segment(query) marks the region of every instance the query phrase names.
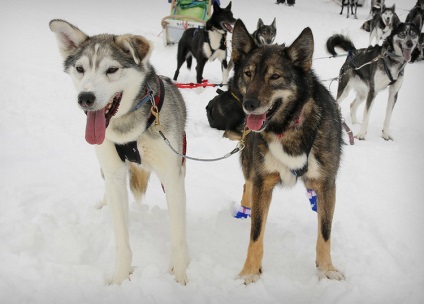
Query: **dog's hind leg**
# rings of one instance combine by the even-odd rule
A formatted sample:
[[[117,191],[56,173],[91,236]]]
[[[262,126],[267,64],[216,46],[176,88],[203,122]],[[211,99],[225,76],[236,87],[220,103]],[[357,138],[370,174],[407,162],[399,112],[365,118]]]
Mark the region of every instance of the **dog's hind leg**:
[[[239,275],[245,282],[245,284],[249,284],[258,280],[262,271],[263,245],[264,234],[267,217],[272,196],[272,192],[275,186],[280,180],[279,174],[274,173],[269,175],[264,178],[259,178],[255,179],[252,185],[251,198],[252,205],[250,241],[246,260],[243,269]]]
[[[96,146],[96,153],[104,175],[105,181],[105,195],[108,206],[110,209],[114,230],[116,249],[116,256],[115,271],[112,279],[109,283],[113,284],[118,284],[127,279],[132,271],[131,266],[132,254],[129,243],[128,220],[128,196],[126,180],[128,170],[126,164],[122,162],[117,153],[114,144],[107,140],[101,145]]]
[[[336,193],[335,179],[332,179],[328,181],[323,181],[311,180],[305,183],[305,187],[313,189],[316,193],[317,197],[318,231],[316,250],[316,265],[318,269],[320,278],[326,278],[336,280],[340,280],[344,279],[343,274],[334,267],[332,263],[331,252],[331,235],[332,223],[335,205]]]
[[[227,84],[228,82],[229,71],[229,67],[226,59],[225,59],[221,62],[222,76],[222,84]]]
[[[148,182],[150,176],[150,172],[146,171],[136,164],[132,163],[129,164],[130,176],[130,188],[136,201],[140,201],[146,191]]]
[[[186,60],[188,49],[181,44],[179,43],[178,47],[177,58],[177,68],[174,74],[173,80],[176,81],[179,75],[179,72],[181,67]],[[187,63],[188,68],[190,69],[191,65],[191,60],[190,63],[190,67],[188,66],[189,64]]]
[[[390,124],[393,111],[395,105],[397,101],[398,95],[398,91],[399,91],[403,81],[403,77],[402,76],[398,78],[398,79],[394,84],[390,86],[389,91],[389,96],[386,110],[386,114],[383,127],[382,136],[385,140],[393,140],[393,138],[390,134]]]
[[[359,92],[358,91],[355,98],[350,105],[350,115],[352,123],[355,124],[359,123],[358,119],[357,118],[357,110],[360,104],[362,104],[365,100],[366,96],[363,95]]]

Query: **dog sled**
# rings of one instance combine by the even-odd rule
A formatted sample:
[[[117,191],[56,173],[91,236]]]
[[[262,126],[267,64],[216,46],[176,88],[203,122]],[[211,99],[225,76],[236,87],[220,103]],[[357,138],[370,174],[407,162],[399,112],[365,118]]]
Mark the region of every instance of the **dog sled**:
[[[211,3],[217,0],[168,0],[171,5],[171,11],[169,16],[162,17],[161,23],[163,30],[163,42],[165,46],[178,43],[184,31],[189,28],[203,28],[211,13]]]

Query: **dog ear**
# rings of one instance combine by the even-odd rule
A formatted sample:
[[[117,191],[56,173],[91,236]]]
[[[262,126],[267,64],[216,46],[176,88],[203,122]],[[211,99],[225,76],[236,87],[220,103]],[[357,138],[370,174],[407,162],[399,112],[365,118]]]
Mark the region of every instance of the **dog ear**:
[[[234,63],[239,62],[242,58],[256,47],[256,45],[241,19],[237,19],[234,26],[233,30],[232,39],[232,59]]]
[[[63,20],[55,19],[50,21],[49,26],[51,31],[55,33],[61,55],[65,59],[71,55],[83,42],[89,39],[89,37],[75,26]]]
[[[142,36],[128,34],[116,37],[116,41],[117,45],[126,53],[132,56],[134,62],[138,65],[142,64],[146,64],[152,52],[153,48],[151,44],[147,39]]]
[[[412,22],[417,28],[418,30],[421,29],[422,25],[422,21],[423,21],[420,14],[417,14]]]
[[[213,12],[217,12],[221,9],[219,5],[216,1],[213,1]]]
[[[392,25],[394,29],[396,28],[402,23],[399,18],[397,14],[393,14],[392,21]]]
[[[230,1],[226,8],[226,9],[231,10],[232,5],[232,1]]]
[[[276,28],[276,19],[275,17],[271,25],[275,30]]]
[[[314,42],[313,35],[311,29],[307,26],[302,32],[296,39],[291,46],[287,48],[287,53],[293,64],[299,67],[307,72],[311,69],[312,65],[312,57],[314,49]]]
[[[264,25],[264,24],[261,18],[259,18],[257,25],[257,29],[258,29],[262,26]]]

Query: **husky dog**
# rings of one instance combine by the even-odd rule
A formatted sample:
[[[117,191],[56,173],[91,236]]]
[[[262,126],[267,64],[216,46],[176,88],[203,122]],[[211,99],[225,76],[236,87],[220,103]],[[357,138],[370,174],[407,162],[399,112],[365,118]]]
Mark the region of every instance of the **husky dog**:
[[[389,36],[391,32],[400,22],[400,21],[395,11],[395,4],[391,7],[383,6],[382,10],[374,15],[370,22],[370,30],[369,45],[373,45],[373,41],[375,40],[377,44],[381,45],[385,38]]]
[[[416,15],[420,15],[422,20],[424,19],[424,0],[418,0],[415,6],[411,9],[406,18],[405,22],[411,22],[415,19]],[[420,33],[421,32],[423,24],[422,24],[420,29]]]
[[[246,125],[252,132],[245,137],[245,147],[241,155],[241,162],[245,183],[242,206],[251,205],[251,230],[247,258],[240,274],[246,284],[256,281],[262,272],[263,242],[266,221],[274,186],[281,185],[288,188],[294,185],[298,179],[302,180],[307,188],[315,190],[318,200],[318,237],[316,247],[316,263],[320,276],[338,280],[343,279],[343,274],[334,267],[331,260],[330,243],[333,213],[335,208],[336,188],[335,181],[340,162],[342,141],[342,121],[336,102],[329,92],[319,81],[311,67],[314,47],[313,35],[309,27],[304,29],[297,39],[289,47],[274,44],[257,47],[241,20],[235,23],[232,41],[232,58],[235,64],[234,81],[242,96],[243,109],[247,116]]]
[[[221,61],[222,75],[222,83],[226,85],[229,72],[227,60],[227,53],[226,38],[227,32],[232,32],[233,26],[235,19],[231,10],[232,3],[230,2],[226,8],[221,8],[215,1],[213,4],[213,13],[203,29],[189,28],[183,34],[178,44],[177,63],[177,68],[175,72],[173,80],[176,81],[181,67],[186,60],[187,68],[191,70],[192,58],[194,56],[197,62],[196,71],[196,77],[197,83],[201,83],[204,67],[207,61],[213,61],[217,58]]]
[[[376,95],[382,90],[389,87],[389,95],[385,119],[382,133],[382,137],[386,140],[393,140],[389,130],[393,109],[398,97],[398,93],[402,85],[404,76],[404,69],[407,63],[411,61],[412,54],[418,44],[419,36],[419,29],[421,25],[421,19],[418,15],[412,23],[402,23],[393,30],[389,37],[387,37],[382,46],[377,45],[369,47],[365,49],[356,49],[353,43],[345,36],[336,34],[330,37],[327,41],[327,49],[331,54],[336,55],[334,48],[339,47],[353,54],[347,58],[340,71],[337,99],[338,103],[342,102],[348,95],[351,88],[356,92],[356,97],[350,106],[351,111],[350,116],[353,123],[358,123],[356,112],[358,107],[366,98],[366,105],[364,111],[362,123],[360,130],[356,137],[361,140],[364,140],[366,135],[369,121],[369,115]]]
[[[115,270],[111,283],[119,284],[128,278],[132,271],[131,266],[132,254],[129,243],[128,220],[128,197],[126,185],[127,174],[130,166],[130,187],[136,199],[140,199],[145,192],[150,172],[154,171],[161,181],[166,194],[170,217],[172,253],[172,269],[178,282],[185,285],[187,281],[186,270],[189,261],[186,235],[185,210],[186,206],[185,183],[185,167],[180,156],[173,153],[166,145],[155,127],[150,127],[160,111],[160,124],[161,130],[180,153],[184,153],[186,112],[185,103],[179,91],[169,79],[158,76],[149,61],[152,49],[150,42],[143,37],[129,34],[121,35],[102,34],[93,36],[88,36],[72,24],[62,20],[55,19],[50,22],[50,29],[55,33],[64,63],[65,72],[71,76],[78,94],[77,105],[86,113],[87,121],[85,137],[87,142],[95,146],[97,156],[105,182],[105,194],[103,203],[107,204],[111,212],[117,250]]]
[[[252,34],[252,36],[256,44],[259,46],[273,43],[275,39],[277,30],[276,27],[276,18],[274,18],[273,22],[269,25],[265,25],[260,17],[257,24],[257,28]]]
[[[342,0],[341,3],[341,10],[340,15],[344,14],[343,13],[344,7],[347,6],[347,17],[348,19],[350,15],[349,12],[349,7],[350,5],[351,13],[353,16],[354,14],[354,18],[357,19],[357,8],[358,0]],[[355,12],[354,10],[355,8]]]
[[[420,35],[419,42],[417,47],[413,52],[411,60],[411,62],[419,61],[424,60],[424,33],[421,33]]]

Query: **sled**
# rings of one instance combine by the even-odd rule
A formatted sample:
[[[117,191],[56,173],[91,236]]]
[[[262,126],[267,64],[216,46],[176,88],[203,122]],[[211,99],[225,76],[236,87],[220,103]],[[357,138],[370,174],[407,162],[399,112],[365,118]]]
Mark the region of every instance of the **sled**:
[[[211,13],[211,2],[215,0],[168,0],[171,4],[171,11],[169,16],[162,17],[161,23],[163,30],[163,42],[165,46],[171,45],[177,43],[180,39],[184,31],[189,28],[203,28]]]

